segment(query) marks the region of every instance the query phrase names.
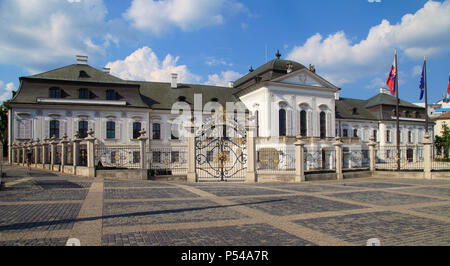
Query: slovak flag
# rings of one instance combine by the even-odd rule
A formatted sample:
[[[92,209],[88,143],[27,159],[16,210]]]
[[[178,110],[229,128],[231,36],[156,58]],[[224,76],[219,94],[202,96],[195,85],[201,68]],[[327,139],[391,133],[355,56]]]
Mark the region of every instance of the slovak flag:
[[[450,75],[449,77],[449,82],[447,90],[447,95],[450,95]],[[448,104],[449,100],[447,97],[447,102]]]
[[[395,96],[396,90],[396,86],[397,72],[396,74],[397,67],[396,58],[395,56],[393,64],[390,71],[389,76],[386,83],[387,85],[390,89],[393,96]]]

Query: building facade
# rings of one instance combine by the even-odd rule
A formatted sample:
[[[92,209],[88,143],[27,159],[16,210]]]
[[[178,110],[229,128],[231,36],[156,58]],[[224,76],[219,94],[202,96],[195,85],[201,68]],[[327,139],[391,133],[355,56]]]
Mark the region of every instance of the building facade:
[[[257,149],[282,148],[287,149],[292,146],[296,136],[301,135],[307,143],[305,149],[325,151],[332,148],[334,137],[341,136],[348,149],[364,149],[372,136],[381,145],[396,145],[395,98],[383,92],[365,100],[338,97],[340,89],[317,74],[313,66],[306,67],[297,62],[282,59],[278,57],[247,74],[227,87],[210,86],[194,84],[179,84],[175,73],[170,83],[132,81],[123,80],[110,74],[107,70],[98,70],[88,65],[86,61],[79,61],[75,64],[39,74],[20,78],[20,86],[9,104],[9,144],[47,139],[53,137],[60,139],[66,135],[71,139],[76,135],[84,139],[88,130],[92,128],[99,143],[106,145],[125,145],[136,144],[141,130],[146,130],[152,147],[182,147],[186,141],[185,136],[179,133],[183,129],[182,122],[189,118],[181,115],[180,109],[188,110],[188,114],[202,112],[200,117],[206,119],[214,113],[203,111],[225,108],[229,114],[234,111],[226,109],[227,104],[243,104],[247,117],[252,117],[256,127]],[[425,109],[401,100],[400,105],[400,128],[402,145],[419,145],[423,140],[425,129]],[[333,155],[322,152],[322,163],[333,167]],[[200,126],[203,121],[196,121]]]

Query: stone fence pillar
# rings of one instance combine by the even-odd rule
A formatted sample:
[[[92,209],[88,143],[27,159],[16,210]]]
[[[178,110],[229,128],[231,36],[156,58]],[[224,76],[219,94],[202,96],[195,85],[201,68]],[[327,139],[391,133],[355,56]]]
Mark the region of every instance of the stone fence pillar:
[[[34,149],[35,157],[34,155],[35,163],[35,167],[37,167],[39,160],[39,148],[41,144],[40,145],[40,140],[41,139],[37,138],[34,145]]]
[[[146,144],[148,137],[145,136],[146,131],[143,128],[140,132],[139,131],[140,135],[138,138],[138,139],[140,142],[140,164],[141,174],[141,178],[145,180],[148,179],[148,172],[146,162],[147,162],[146,155]]]
[[[187,137],[187,148],[188,152],[187,161],[187,182],[191,183],[195,183],[198,182],[198,179],[195,168],[195,136],[196,128],[193,122],[191,122],[190,125],[186,126],[187,134],[186,139]]]
[[[61,157],[60,172],[64,172],[64,167],[66,163],[67,157],[67,146],[70,141],[68,138],[68,137],[65,133],[64,135],[61,142]]]
[[[429,133],[425,133],[424,138],[423,144],[424,146],[424,178],[427,179],[432,179],[431,171],[432,169],[432,154],[431,150],[432,146],[432,140],[431,142]]]
[[[51,139],[50,146],[51,152],[50,169],[51,170],[53,171],[53,167],[56,163],[57,150],[57,146],[58,142],[55,136],[54,135]]]
[[[91,177],[95,177],[95,142],[96,138],[94,136],[94,130],[93,132],[91,128],[87,133],[88,135],[85,139],[87,142],[87,158],[88,176]]]
[[[343,174],[342,170],[343,164],[343,157],[342,146],[343,144],[340,137],[336,137],[335,140],[336,141],[332,144],[335,146],[336,160],[336,169],[337,179],[339,180],[343,180]]]
[[[295,182],[304,182],[305,180],[304,167],[304,148],[305,142],[301,139],[302,137],[303,136],[299,135],[297,136],[296,137],[297,141],[295,143],[296,150],[295,153],[295,165],[296,171]]]
[[[47,163],[46,157],[47,158],[48,149],[49,147],[48,148],[49,142],[48,144],[49,139],[48,138],[44,138],[44,142],[42,144],[42,168],[44,168],[46,163]]]
[[[26,163],[26,143],[21,143],[22,155],[22,165],[25,165]]]
[[[249,125],[246,128],[247,132],[246,136],[247,154],[247,162],[246,179],[246,183],[253,183],[257,182],[256,165],[256,141],[255,137],[256,133],[256,126],[255,126],[253,121],[249,121]]]
[[[372,175],[373,175],[376,169],[376,152],[375,147],[377,143],[376,144],[375,139],[376,138],[372,137],[370,139],[369,145],[368,143],[369,149],[370,167],[370,171]]]
[[[74,135],[73,144],[73,164],[73,174],[76,174],[76,168],[79,164],[79,150],[81,139],[79,138],[79,134],[78,132]]]

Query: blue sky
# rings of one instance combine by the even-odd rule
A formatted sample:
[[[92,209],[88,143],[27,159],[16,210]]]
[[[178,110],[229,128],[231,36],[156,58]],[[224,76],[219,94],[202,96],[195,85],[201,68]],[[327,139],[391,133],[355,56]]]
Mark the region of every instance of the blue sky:
[[[89,55],[89,65],[99,68],[110,67],[113,74],[126,79],[157,81],[169,81],[171,71],[179,73],[182,82],[221,85],[225,85],[247,73],[250,66],[257,67],[266,62],[266,46],[269,61],[274,58],[278,48],[283,58],[295,60],[306,66],[314,64],[318,73],[342,89],[340,96],[365,99],[378,93],[380,87],[386,87],[385,82],[397,48],[399,56],[400,98],[418,103],[420,74],[424,56],[427,56],[429,102],[440,100],[448,85],[450,62],[450,1],[398,0],[347,0],[343,1],[327,0],[308,1],[232,0],[169,0],[165,1],[139,0],[128,1],[116,0],[0,0],[0,101],[9,98],[19,85],[18,77],[39,73],[74,63],[76,54]]]

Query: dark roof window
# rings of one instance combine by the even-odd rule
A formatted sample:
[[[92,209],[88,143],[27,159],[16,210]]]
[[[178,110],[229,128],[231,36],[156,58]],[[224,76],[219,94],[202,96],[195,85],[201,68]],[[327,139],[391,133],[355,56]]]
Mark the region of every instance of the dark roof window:
[[[107,90],[106,93],[106,99],[109,100],[116,100],[116,95],[114,90]]]
[[[49,97],[52,98],[61,98],[61,92],[60,88],[54,87],[52,88],[50,88],[49,91]]]
[[[86,88],[80,88],[79,91],[79,99],[89,99],[89,90]]]
[[[179,96],[178,99],[179,102],[186,102],[186,97],[184,96]]]
[[[79,71],[79,78],[89,78],[91,77],[87,74],[88,73],[83,70],[80,70],[82,71]]]

